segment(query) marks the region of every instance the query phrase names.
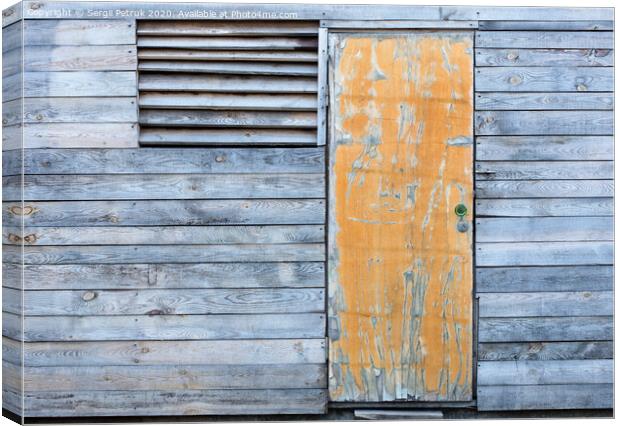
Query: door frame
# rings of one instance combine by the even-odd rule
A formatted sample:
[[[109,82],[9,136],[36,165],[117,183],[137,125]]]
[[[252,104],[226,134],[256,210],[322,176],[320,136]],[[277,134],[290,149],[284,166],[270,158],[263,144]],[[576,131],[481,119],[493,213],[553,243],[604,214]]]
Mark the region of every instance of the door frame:
[[[400,21],[370,20],[321,20],[319,24],[318,37],[317,135],[317,144],[325,146],[325,172],[326,176],[325,187],[327,196],[326,209],[326,261],[325,276],[326,294],[329,294],[330,281],[329,276],[329,250],[331,243],[329,237],[330,191],[330,147],[332,133],[329,129],[331,124],[329,118],[334,99],[332,48],[329,44],[329,35],[335,33],[400,33],[424,31],[437,31],[472,32],[473,48],[475,53],[475,36],[478,29],[478,21],[404,20]],[[472,309],[472,334],[471,383],[472,399],[468,401],[400,401],[365,402],[353,402],[331,401],[327,391],[328,406],[337,408],[477,408],[478,324],[478,300],[476,296],[476,271],[475,243],[476,239],[475,212],[476,195],[475,190],[476,176],[472,173],[473,184],[471,213],[472,241],[471,251],[472,257],[472,287],[471,291]],[[329,301],[326,297],[326,360],[328,370],[330,361],[329,337],[330,331]],[[472,137],[474,141],[472,153],[472,170],[475,170],[476,153],[474,121],[475,106],[472,110]],[[474,59],[472,73],[472,90],[475,91],[475,54]]]

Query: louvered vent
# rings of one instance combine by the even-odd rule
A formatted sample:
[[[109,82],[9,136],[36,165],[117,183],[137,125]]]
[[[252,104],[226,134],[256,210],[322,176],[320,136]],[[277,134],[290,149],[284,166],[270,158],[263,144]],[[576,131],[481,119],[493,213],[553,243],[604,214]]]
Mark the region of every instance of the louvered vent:
[[[140,143],[146,145],[317,145],[317,40],[318,26],[317,22],[179,21],[140,21],[138,27]]]

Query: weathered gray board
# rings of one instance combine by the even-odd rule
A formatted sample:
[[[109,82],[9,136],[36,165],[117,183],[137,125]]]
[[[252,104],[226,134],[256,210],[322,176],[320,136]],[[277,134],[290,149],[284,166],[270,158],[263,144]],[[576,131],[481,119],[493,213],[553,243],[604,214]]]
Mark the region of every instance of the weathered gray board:
[[[522,22],[488,21],[480,24],[476,39],[476,263],[476,285],[479,298],[477,396],[478,410],[506,410],[612,408],[613,366],[612,356],[613,300],[613,206],[613,114],[613,33],[609,31],[590,31],[599,25],[552,22]]]
[[[611,227],[612,207],[613,9],[403,6],[159,4],[133,3],[81,3],[26,1],[3,11],[3,176],[19,194],[3,204],[5,258],[16,262],[3,265],[4,291],[46,298],[44,316],[26,316],[23,331],[19,305],[3,315],[3,407],[21,413],[21,358],[26,359],[26,416],[291,413],[324,411],[325,315],[304,307],[296,312],[212,314],[198,293],[246,295],[255,302],[258,295],[317,295],[325,285],[321,231],[325,218],[325,200],[317,183],[325,169],[323,148],[139,148],[138,108],[151,111],[142,115],[155,132],[143,128],[142,137],[154,144],[162,143],[156,131],[186,143],[314,145],[321,142],[311,115],[322,109],[321,74],[316,88],[305,83],[324,66],[318,50],[208,50],[137,47],[135,16],[162,21],[142,27],[142,36],[155,39],[219,36],[220,47],[235,47],[239,36],[261,38],[265,47],[292,37],[294,47],[320,36],[318,20],[327,18],[322,31],[370,20],[402,28],[478,28],[476,46],[476,105],[479,128],[476,144],[478,196],[475,207],[479,256],[475,280],[480,301],[477,404],[480,410],[607,408],[613,406],[610,364],[613,354]],[[222,92],[151,92],[141,94],[138,106],[138,61],[142,72],[165,73],[175,67],[199,75],[218,73],[226,85],[241,75],[296,83],[297,90],[272,85],[278,94]],[[233,184],[244,179],[233,174],[275,178],[313,176],[313,184],[296,188],[312,198],[282,198],[289,195],[263,187],[261,198],[225,199],[227,192],[188,199],[212,175]],[[162,33],[161,22],[214,19],[207,11],[214,11],[216,20],[235,11],[273,13],[275,24],[257,20],[243,29],[226,23],[170,25]],[[119,182],[114,174],[145,184],[155,199],[126,198],[109,182]],[[185,124],[218,126],[199,135],[191,129],[181,134],[162,128],[170,118]],[[102,303],[112,290],[141,301],[140,312],[116,299],[111,305]],[[35,196],[47,199],[20,199],[22,166]],[[99,196],[70,188],[71,182],[84,181],[103,189]],[[68,304],[87,312],[105,305],[104,315],[65,315]],[[41,186],[63,181],[64,199],[46,193]],[[160,189],[159,179],[180,182],[185,194]],[[250,371],[264,390],[247,390]],[[218,367],[232,379],[204,376]],[[253,132],[232,130],[242,122],[258,127]],[[199,312],[189,315],[163,312],[171,307]],[[196,114],[161,114],[165,110],[193,109]],[[204,263],[197,256],[215,255],[224,262]],[[254,256],[266,243],[264,257],[279,261],[258,261]],[[21,245],[34,263],[22,267]],[[291,243],[302,256],[298,262],[288,255]],[[233,254],[236,247],[245,250],[247,263]],[[28,97],[21,99],[24,70]],[[112,7],[126,14],[103,14]],[[123,381],[114,365],[123,366]]]

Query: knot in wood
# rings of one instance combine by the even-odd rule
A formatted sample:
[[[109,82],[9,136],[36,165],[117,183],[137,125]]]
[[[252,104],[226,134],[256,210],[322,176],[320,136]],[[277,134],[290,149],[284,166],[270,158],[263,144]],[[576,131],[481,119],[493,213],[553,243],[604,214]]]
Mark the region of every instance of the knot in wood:
[[[36,234],[29,234],[24,237],[24,241],[27,243],[31,244],[36,242],[37,241],[37,237]]]
[[[14,12],[15,11],[11,8],[12,9],[7,9],[3,11],[3,17],[7,17],[12,15]]]
[[[507,55],[507,59],[514,62],[520,56],[515,52],[509,52]]]
[[[586,91],[588,90],[586,85],[582,84],[584,83],[578,83],[576,87],[577,91]]]
[[[94,300],[97,296],[96,292],[91,291],[87,291],[82,295],[82,299],[87,302],[90,301]]]
[[[21,240],[20,236],[17,235],[9,232],[8,237],[9,242],[16,243],[20,242]]]
[[[521,83],[522,81],[521,77],[517,76],[518,75],[514,75],[509,78],[509,83],[513,85],[516,85]]]
[[[226,161],[225,160],[225,156],[219,155],[215,157],[215,161],[219,163]]]
[[[39,3],[32,3],[30,7],[30,9],[35,10],[40,9],[42,5]]]
[[[39,210],[32,206],[24,206],[23,208],[20,206],[10,206],[8,210],[10,214],[21,216],[27,216],[32,214],[37,211]]]
[[[44,119],[42,118],[44,118],[42,114],[37,114],[36,117],[37,120],[40,121]]]

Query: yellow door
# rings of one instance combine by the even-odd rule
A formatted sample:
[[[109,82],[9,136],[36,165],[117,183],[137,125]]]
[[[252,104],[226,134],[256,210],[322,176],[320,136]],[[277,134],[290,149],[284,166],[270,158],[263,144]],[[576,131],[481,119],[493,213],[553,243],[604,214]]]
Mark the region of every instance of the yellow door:
[[[329,331],[330,395],[332,401],[466,401],[472,398],[472,257],[473,69],[472,32],[428,32],[330,34],[330,185],[329,228]]]

